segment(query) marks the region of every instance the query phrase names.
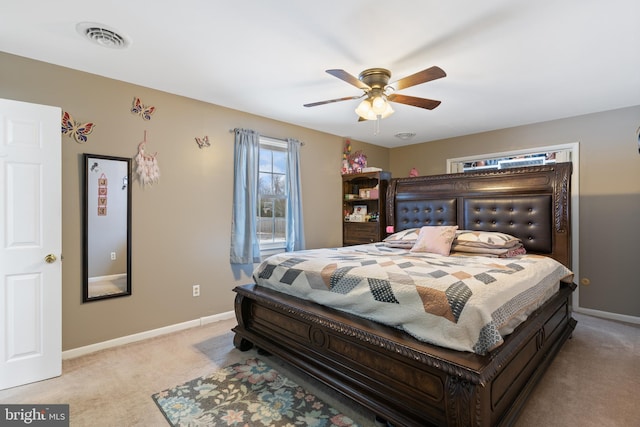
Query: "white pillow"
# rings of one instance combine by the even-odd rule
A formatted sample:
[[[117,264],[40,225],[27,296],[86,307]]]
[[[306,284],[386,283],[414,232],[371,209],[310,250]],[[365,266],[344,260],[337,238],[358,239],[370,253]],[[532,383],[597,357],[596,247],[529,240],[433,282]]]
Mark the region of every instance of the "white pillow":
[[[453,241],[456,236],[457,225],[455,226],[426,226],[421,228],[419,234],[418,238],[411,250],[411,252],[422,252],[433,253],[448,256],[450,252],[451,246]]]

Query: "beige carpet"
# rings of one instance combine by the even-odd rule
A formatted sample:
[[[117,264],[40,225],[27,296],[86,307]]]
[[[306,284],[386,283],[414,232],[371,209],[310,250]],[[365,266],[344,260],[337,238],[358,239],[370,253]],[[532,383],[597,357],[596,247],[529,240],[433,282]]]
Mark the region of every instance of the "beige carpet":
[[[0,403],[69,403],[71,426],[167,426],[166,421],[151,398],[152,394],[200,376],[211,373],[220,367],[256,356],[275,366],[283,373],[317,391],[319,396],[366,426],[374,426],[373,415],[359,407],[348,407],[344,399],[335,399],[332,392],[294,371],[286,370],[278,359],[259,356],[253,351],[242,353],[233,348],[231,329],[236,321],[229,320],[98,352],[64,361],[62,377],[1,391]],[[591,426],[624,427],[638,425],[640,414],[638,395],[640,391],[640,326],[624,324],[582,315],[574,315],[579,322],[572,339],[567,342],[545,376],[535,389],[517,423],[517,427]]]
[[[640,325],[631,325],[575,314],[578,324],[572,338],[564,346],[535,389],[517,423],[518,427],[540,426],[621,427],[640,426],[640,401],[638,395],[640,391]]]
[[[93,281],[89,281],[88,286],[88,296],[91,298],[108,295],[118,294],[126,292],[127,288],[127,278],[126,274],[112,279],[108,279]]]

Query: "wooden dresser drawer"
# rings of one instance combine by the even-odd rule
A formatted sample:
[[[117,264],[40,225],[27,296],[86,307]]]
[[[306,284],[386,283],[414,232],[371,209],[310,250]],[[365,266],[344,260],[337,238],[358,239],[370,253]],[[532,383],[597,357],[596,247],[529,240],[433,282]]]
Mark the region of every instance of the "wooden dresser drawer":
[[[344,245],[350,245],[371,243],[379,241],[379,222],[364,222],[360,223],[352,222],[344,222],[343,226],[344,234]]]

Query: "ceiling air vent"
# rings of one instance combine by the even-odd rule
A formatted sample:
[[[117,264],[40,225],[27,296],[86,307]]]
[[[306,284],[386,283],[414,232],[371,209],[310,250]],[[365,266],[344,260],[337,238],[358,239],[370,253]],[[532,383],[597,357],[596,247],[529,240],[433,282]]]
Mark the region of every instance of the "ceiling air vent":
[[[412,138],[416,135],[414,132],[398,132],[400,133],[396,133],[394,136],[402,140],[408,140]]]
[[[104,47],[119,49],[125,49],[130,43],[126,37],[119,34],[114,30],[104,25],[95,23],[85,22],[77,24],[76,28],[79,33],[94,43]]]

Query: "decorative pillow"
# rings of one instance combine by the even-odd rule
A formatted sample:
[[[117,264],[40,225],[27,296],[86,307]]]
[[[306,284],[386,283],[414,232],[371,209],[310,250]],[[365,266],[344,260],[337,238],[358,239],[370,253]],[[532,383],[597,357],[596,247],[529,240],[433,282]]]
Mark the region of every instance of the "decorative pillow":
[[[451,247],[450,255],[495,257],[506,258],[514,257],[527,254],[525,248],[521,245],[510,248],[482,248],[476,247],[455,245],[455,242]]]
[[[418,239],[410,251],[413,252],[425,252],[438,254],[448,256],[449,255],[452,243],[456,235],[457,225],[455,226],[426,226],[421,228],[419,234]]]
[[[419,228],[411,228],[400,231],[389,236],[383,240],[385,246],[391,247],[408,249],[412,248],[416,241],[420,230]]]
[[[496,248],[501,249],[510,248],[514,248],[522,244],[521,240],[509,234],[498,232],[477,231],[467,230],[458,230],[453,244],[456,248],[465,246],[469,247],[484,248]]]

